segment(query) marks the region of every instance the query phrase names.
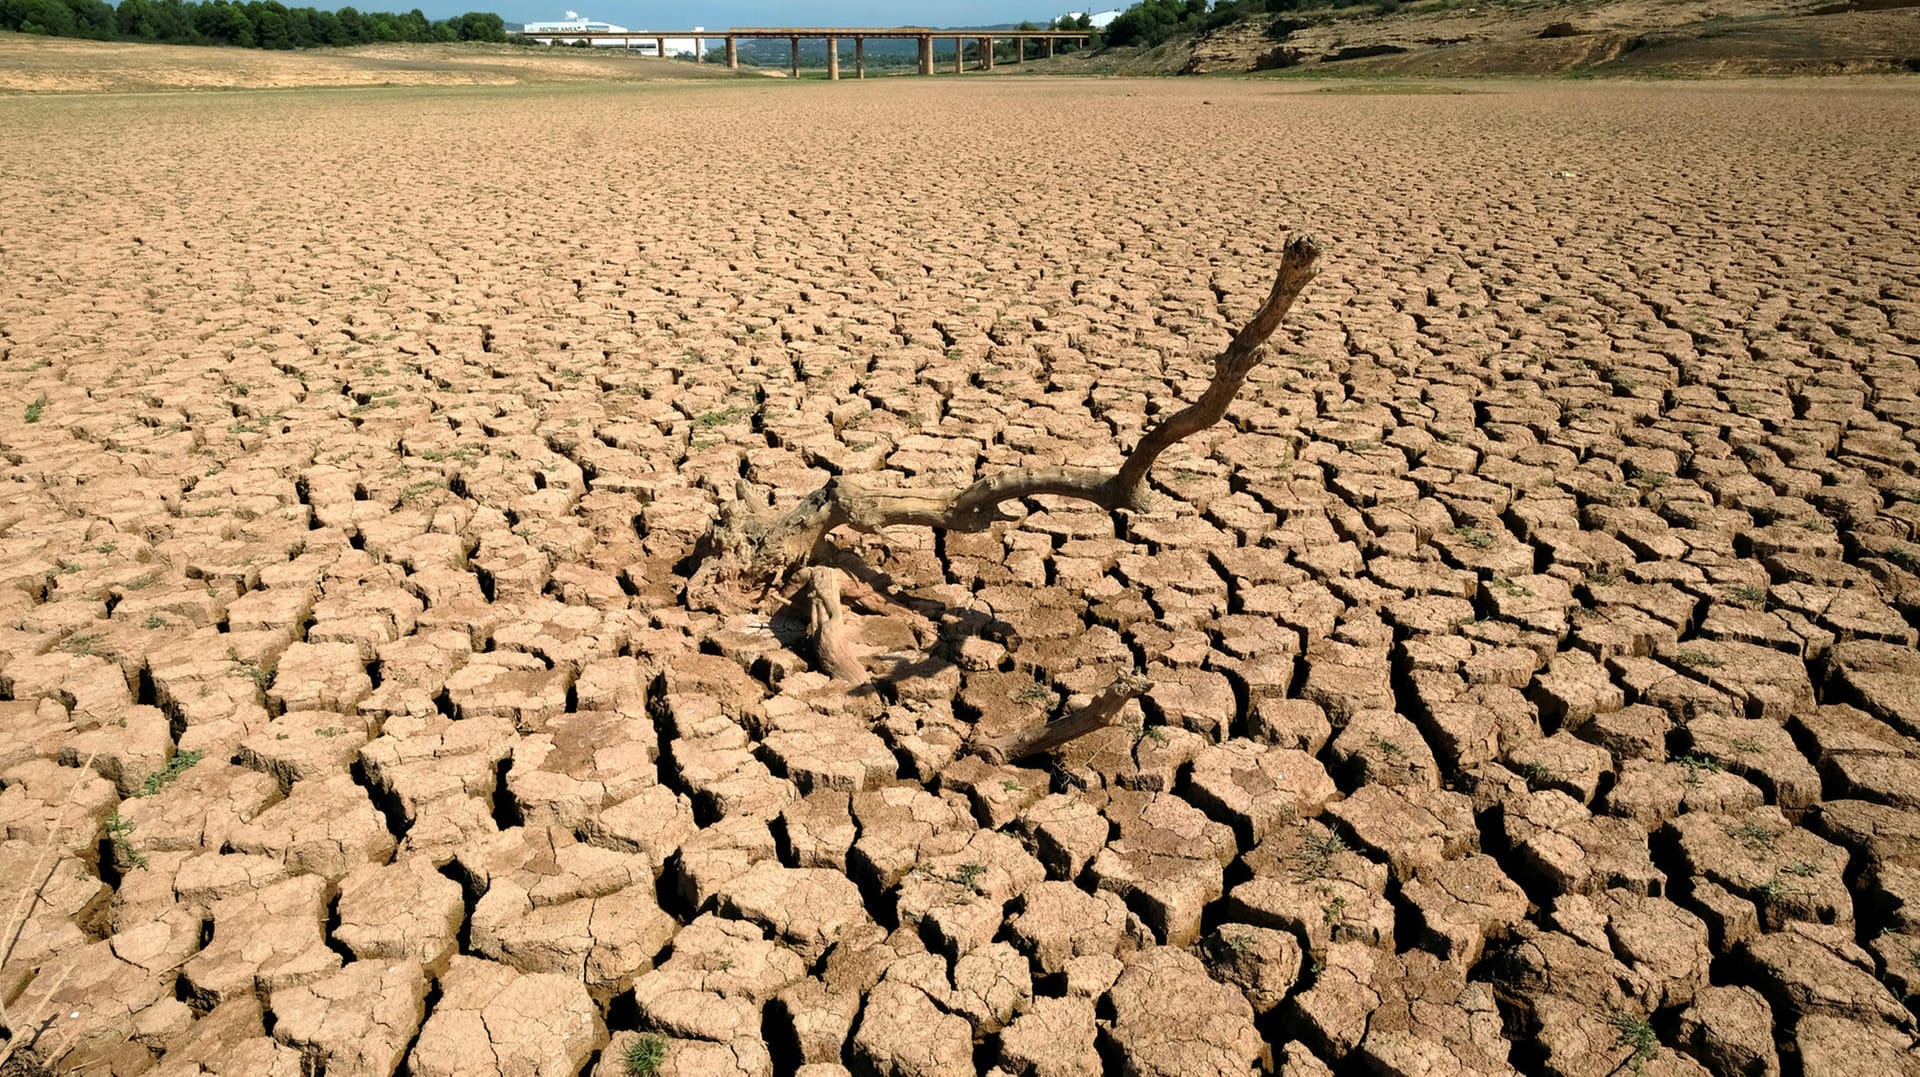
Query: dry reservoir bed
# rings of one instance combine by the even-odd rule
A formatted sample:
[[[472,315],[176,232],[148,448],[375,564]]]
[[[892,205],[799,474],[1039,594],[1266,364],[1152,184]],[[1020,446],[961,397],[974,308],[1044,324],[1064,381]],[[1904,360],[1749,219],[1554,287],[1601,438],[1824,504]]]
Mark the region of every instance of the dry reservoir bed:
[[[896,80],[841,84],[14,99],[0,113],[0,879],[25,915],[0,973],[11,1028],[86,1074],[628,1074],[825,1074],[1344,1073],[1912,1074],[1920,955],[1920,253],[1920,98],[1909,83],[1495,87],[1459,96],[1302,93],[1298,85]],[[1021,463],[1113,464],[1147,424],[1205,384],[1207,360],[1257,303],[1292,229],[1320,236],[1325,265],[1225,424],[1161,461],[1153,510],[1118,517],[1051,502],[988,534],[848,540],[914,612],[860,623],[883,692],[849,697],[782,644],[792,625],[687,612],[674,568],[741,478],[795,498],[834,473],[943,484]],[[1137,665],[1155,684],[1131,718],[1035,767],[990,767],[960,751],[970,734],[1037,723]]]

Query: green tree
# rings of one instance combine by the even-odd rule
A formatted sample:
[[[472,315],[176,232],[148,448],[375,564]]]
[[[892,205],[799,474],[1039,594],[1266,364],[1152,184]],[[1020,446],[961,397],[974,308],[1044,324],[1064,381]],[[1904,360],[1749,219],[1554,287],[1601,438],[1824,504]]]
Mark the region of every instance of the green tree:
[[[497,13],[468,12],[460,16],[458,20],[460,40],[472,41],[501,42],[507,40],[503,20]]]
[[[158,40],[161,34],[156,16],[156,6],[149,0],[122,0],[115,14],[115,30],[121,36],[150,41]]]
[[[71,9],[61,0],[0,0],[0,29],[15,30],[23,33],[59,36],[70,36],[76,33],[78,28]]]
[[[66,0],[66,4],[72,13],[76,34],[79,36],[106,39],[115,35],[115,9],[101,0]]]

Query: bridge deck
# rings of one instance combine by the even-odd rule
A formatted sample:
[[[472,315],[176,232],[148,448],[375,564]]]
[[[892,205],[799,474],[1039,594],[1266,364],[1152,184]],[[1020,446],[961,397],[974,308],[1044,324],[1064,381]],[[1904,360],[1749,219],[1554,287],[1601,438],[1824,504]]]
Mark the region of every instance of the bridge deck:
[[[555,29],[519,32],[524,36],[583,38],[793,38],[855,37],[911,39],[924,37],[943,38],[975,38],[979,37],[1083,40],[1090,36],[1089,31],[898,27],[882,28],[860,27],[800,27],[780,28],[755,27],[751,28],[709,29],[596,31]]]

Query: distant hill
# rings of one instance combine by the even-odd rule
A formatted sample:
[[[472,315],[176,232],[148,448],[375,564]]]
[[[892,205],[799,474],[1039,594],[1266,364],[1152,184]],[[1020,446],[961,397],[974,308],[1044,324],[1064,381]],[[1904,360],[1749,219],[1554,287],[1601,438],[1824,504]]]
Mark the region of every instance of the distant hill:
[[[1660,75],[1821,74],[1920,71],[1920,0],[1677,0],[1375,0],[1366,4],[1250,15],[1209,32],[1181,34],[1149,47],[1109,48],[1046,62],[1041,69],[1064,74],[1199,74],[1266,71],[1313,76],[1352,74],[1430,76],[1529,75]]]

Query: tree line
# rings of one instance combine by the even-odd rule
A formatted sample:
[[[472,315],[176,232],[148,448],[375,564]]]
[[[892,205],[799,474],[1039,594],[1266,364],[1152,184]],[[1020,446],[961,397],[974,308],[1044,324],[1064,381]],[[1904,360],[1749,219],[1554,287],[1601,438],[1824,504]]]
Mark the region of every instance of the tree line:
[[[121,0],[116,7],[105,0],[0,0],[0,30],[58,36],[282,49],[392,42],[506,41],[503,18],[493,13],[471,12],[450,19],[430,20],[417,8],[404,13],[361,12],[350,6],[333,12],[309,7],[288,7],[275,0],[205,0]]]

